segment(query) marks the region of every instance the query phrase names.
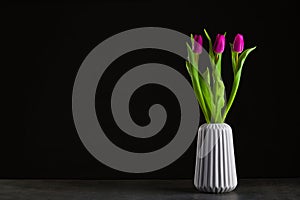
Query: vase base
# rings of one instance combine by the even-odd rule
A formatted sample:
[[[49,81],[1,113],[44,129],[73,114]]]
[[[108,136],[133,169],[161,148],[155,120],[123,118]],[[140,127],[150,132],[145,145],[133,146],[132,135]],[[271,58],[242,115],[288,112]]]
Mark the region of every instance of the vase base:
[[[198,191],[204,193],[227,193],[232,191],[236,188],[236,184],[235,186],[229,187],[197,187],[195,186]]]

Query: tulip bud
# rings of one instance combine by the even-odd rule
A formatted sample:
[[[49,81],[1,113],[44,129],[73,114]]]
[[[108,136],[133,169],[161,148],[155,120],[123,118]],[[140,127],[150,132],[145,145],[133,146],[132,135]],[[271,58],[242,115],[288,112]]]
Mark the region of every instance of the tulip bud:
[[[201,54],[202,52],[202,46],[203,42],[202,37],[201,35],[195,35],[194,37],[194,41],[192,49],[194,53]]]
[[[216,53],[223,53],[225,46],[225,36],[220,34],[218,34],[215,41],[213,48],[213,51]]]
[[[233,51],[239,53],[241,53],[243,51],[244,47],[244,40],[242,35],[241,34],[237,34],[235,37],[233,44]]]

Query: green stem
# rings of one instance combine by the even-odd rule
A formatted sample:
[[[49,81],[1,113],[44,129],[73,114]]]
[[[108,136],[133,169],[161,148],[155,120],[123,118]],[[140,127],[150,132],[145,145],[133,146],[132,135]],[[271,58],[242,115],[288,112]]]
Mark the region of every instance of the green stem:
[[[236,62],[235,60],[236,64],[234,74],[238,71],[237,66],[238,68],[237,62],[238,64],[238,54],[237,52],[235,58]]]
[[[220,123],[222,120],[221,109],[218,102],[220,98],[224,98],[220,96],[219,95],[220,91],[221,91],[218,84],[219,84],[218,81],[220,80],[221,76],[221,54],[215,54],[215,64],[213,68],[213,74],[214,82],[213,86],[214,98],[213,97],[215,107],[214,114],[214,122],[216,123]]]
[[[216,84],[217,86],[216,80],[217,82],[216,78],[217,79],[216,75],[216,71],[218,70],[214,69],[213,70],[213,80],[214,78],[213,91],[214,95],[213,98],[214,96],[213,101],[215,106],[214,115],[214,122],[218,121],[217,120],[218,109],[217,104],[217,88]]]
[[[215,64],[216,62],[215,69],[215,81],[216,81],[214,85],[215,85],[215,105],[216,109],[215,116],[215,122],[218,123],[218,119],[219,121],[218,116],[219,111],[218,100],[218,93],[219,93],[217,84],[218,84],[217,82],[219,78],[218,76],[220,75],[217,73],[220,73],[217,68],[219,64],[218,61],[219,63],[219,54],[216,54],[216,60]]]

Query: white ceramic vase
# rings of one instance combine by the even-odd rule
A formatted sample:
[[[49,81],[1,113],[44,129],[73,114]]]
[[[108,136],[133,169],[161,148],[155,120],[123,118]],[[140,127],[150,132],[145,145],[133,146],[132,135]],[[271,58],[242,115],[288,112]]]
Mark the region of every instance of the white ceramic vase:
[[[216,193],[220,193],[229,192],[235,189],[237,185],[237,180],[234,150],[232,133],[232,129],[228,124],[224,123],[216,123],[214,124],[204,124],[200,126],[198,133],[197,147],[196,160],[194,180],[194,184],[197,189],[201,192]]]

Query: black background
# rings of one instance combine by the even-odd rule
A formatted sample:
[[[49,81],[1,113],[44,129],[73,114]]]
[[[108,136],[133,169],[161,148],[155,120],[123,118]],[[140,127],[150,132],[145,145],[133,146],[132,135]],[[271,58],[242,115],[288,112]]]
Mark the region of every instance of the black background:
[[[154,26],[170,28],[186,34],[195,33],[203,33],[203,28],[207,29],[213,37],[218,33],[226,33],[227,42],[232,41],[236,33],[242,33],[246,41],[245,47],[258,46],[246,61],[238,94],[226,121],[233,129],[238,178],[281,177],[299,177],[298,152],[299,154],[298,105],[299,82],[297,77],[298,43],[296,28],[297,22],[293,4],[263,6],[252,2],[234,3],[227,2],[223,4],[185,1],[181,3],[154,1],[143,2],[135,1],[98,3],[42,3],[34,2],[5,4],[1,7],[2,63],[1,67],[2,95],[2,127],[0,143],[0,178],[70,178],[93,179],[121,179],[154,178],[161,179],[192,178],[194,173],[195,151],[195,141],[183,156],[169,166],[158,171],[144,174],[130,174],[117,171],[103,165],[90,155],[80,141],[73,122],[71,104],[73,82],[80,65],[89,52],[102,41],[115,34],[128,29],[147,26]],[[189,81],[183,60],[170,53],[150,50],[143,50],[124,55],[110,66],[101,84],[107,89],[103,94],[97,93],[96,104],[97,112],[104,113],[105,118],[100,120],[112,141],[123,148],[138,152],[142,152],[160,148],[173,138],[180,115],[177,101],[173,94],[165,88],[157,85],[144,86],[135,93],[130,106],[130,110],[134,120],[140,125],[147,124],[147,109],[151,104],[159,102],[166,106],[168,113],[168,122],[157,140],[148,142],[132,140],[120,132],[112,120],[108,109],[109,101],[100,101],[101,97],[108,98],[111,85],[120,75],[136,65],[154,61],[166,64],[181,72]],[[223,78],[228,89],[231,85],[232,78],[228,45],[223,60]],[[203,116],[199,124],[204,123]]]

